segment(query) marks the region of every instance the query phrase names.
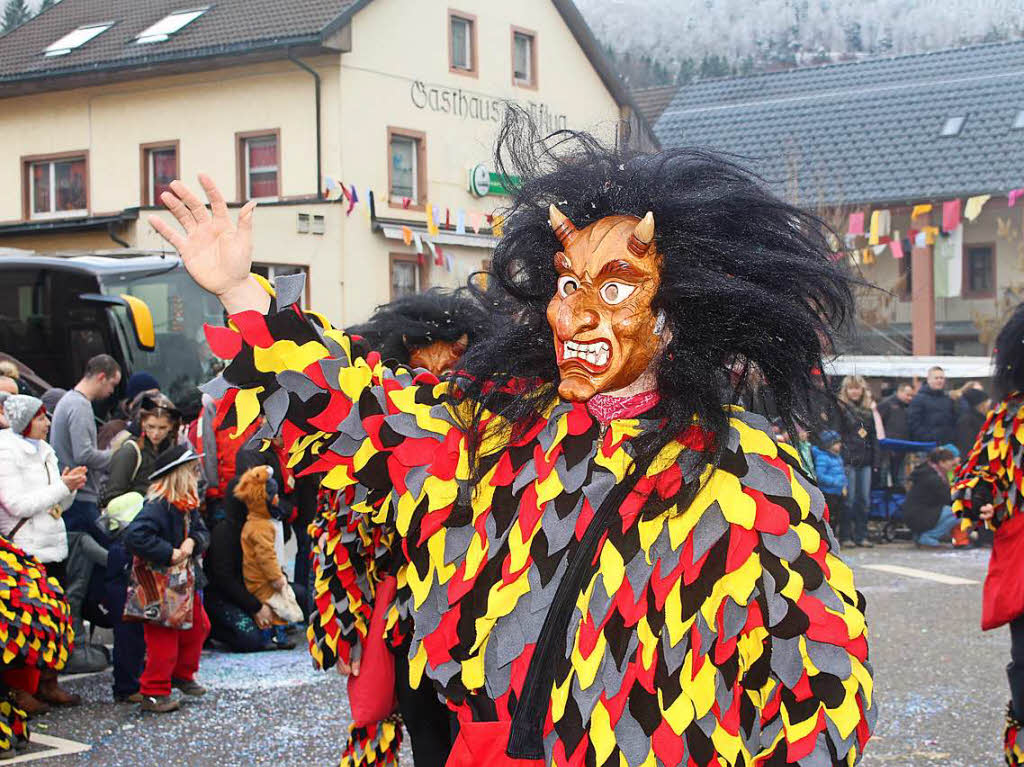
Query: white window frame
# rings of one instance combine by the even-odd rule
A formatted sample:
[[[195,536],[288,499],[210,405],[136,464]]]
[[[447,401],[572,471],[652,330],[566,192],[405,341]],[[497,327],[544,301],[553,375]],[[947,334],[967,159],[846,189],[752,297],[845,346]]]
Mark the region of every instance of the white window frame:
[[[280,149],[278,135],[274,133],[269,133],[256,136],[252,136],[242,139],[243,145],[244,179],[245,200],[280,200],[281,185],[280,162]],[[260,166],[256,172],[267,173],[273,170],[276,175],[278,190],[278,195],[257,198],[251,195],[251,174],[249,146],[251,142],[268,140],[273,139],[278,155],[278,164],[273,166]]]
[[[533,68],[533,64],[535,37],[527,33],[516,30],[513,33],[513,58],[512,65],[514,81],[518,84],[525,85],[535,85]],[[516,75],[516,63],[515,58],[518,49],[516,44],[519,38],[523,38],[528,43],[526,51],[526,78],[521,78]]]
[[[43,54],[47,57],[53,57],[66,55],[84,45],[113,26],[113,22],[104,22],[84,25],[78,27],[55,41],[45,48]]]
[[[46,160],[33,161],[28,164],[29,202],[29,209],[30,219],[38,220],[43,219],[53,219],[79,217],[88,215],[88,209],[55,210],[57,193],[55,174],[55,165],[62,162],[73,162],[80,159],[86,162],[86,158],[83,154],[81,157],[71,157]],[[35,199],[35,179],[34,168],[39,165],[49,165],[50,204],[51,210],[46,212],[38,212],[34,209]]]
[[[460,65],[455,61],[454,33],[454,29],[450,29],[450,34],[452,42],[452,67],[461,71],[469,72],[473,72],[473,57],[472,42],[473,22],[469,19],[465,18],[457,14],[453,13],[449,17],[452,27],[457,23],[462,24],[465,30],[465,44],[463,48],[463,54],[465,58],[464,64]]]
[[[177,10],[168,14],[141,32],[134,40],[135,44],[146,44],[164,42],[203,15],[210,7],[206,7]]]
[[[389,294],[391,302],[403,296],[395,295],[395,286],[394,275],[397,271],[396,266],[400,264],[407,265],[412,268],[414,276],[414,290],[413,295],[418,294],[422,291],[421,276],[421,270],[417,261],[411,258],[396,257],[393,253],[390,259],[389,288]]]
[[[403,197],[408,196],[413,204],[419,204],[418,193],[419,186],[418,181],[419,167],[418,169],[419,140],[413,137],[399,134],[395,134],[391,136],[391,147],[389,147],[389,161],[393,162],[393,146],[396,141],[405,142],[411,146],[411,151],[412,159],[411,194],[407,195],[396,194],[393,188],[389,190],[389,196],[393,199],[400,199]],[[392,186],[394,182],[394,174],[392,171]]]
[[[176,167],[178,162],[177,149],[173,144],[161,147],[150,147],[146,149],[147,179],[147,192],[150,205],[158,205],[162,204],[157,198],[155,192],[155,171],[154,154],[158,152],[171,152],[175,154],[175,161]]]

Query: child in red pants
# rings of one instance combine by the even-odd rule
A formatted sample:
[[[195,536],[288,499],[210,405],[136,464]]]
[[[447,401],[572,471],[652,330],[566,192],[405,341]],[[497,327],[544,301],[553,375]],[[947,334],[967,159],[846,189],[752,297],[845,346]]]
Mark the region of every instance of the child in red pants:
[[[131,553],[153,566],[166,567],[191,560],[195,573],[201,572],[197,559],[209,545],[209,534],[198,511],[197,469],[199,456],[185,445],[177,445],[161,453],[154,466],[146,504],[124,532],[125,545]],[[172,686],[188,696],[201,696],[207,691],[195,680],[203,643],[209,631],[210,624],[198,593],[193,595],[193,608],[190,628],[181,629],[145,622],[146,663],[140,682],[141,709],[161,713],[176,710],[180,704],[171,698]]]

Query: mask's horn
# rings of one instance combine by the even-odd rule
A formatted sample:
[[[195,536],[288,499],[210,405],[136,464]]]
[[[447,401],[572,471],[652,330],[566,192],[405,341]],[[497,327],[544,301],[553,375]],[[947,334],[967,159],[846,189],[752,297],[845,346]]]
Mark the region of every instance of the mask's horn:
[[[564,248],[568,248],[578,233],[578,231],[570,219],[565,215],[552,203],[549,207],[549,222],[555,235],[558,239]]]
[[[627,246],[628,250],[634,255],[638,257],[642,257],[646,255],[654,238],[654,220],[653,213],[648,211],[643,218],[639,221],[634,230],[631,234]]]

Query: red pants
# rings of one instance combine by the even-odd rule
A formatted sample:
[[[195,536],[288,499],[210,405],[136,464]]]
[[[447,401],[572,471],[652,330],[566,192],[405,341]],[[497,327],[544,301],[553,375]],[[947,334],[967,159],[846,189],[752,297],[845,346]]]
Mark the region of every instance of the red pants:
[[[21,667],[23,668],[9,669],[5,670],[2,675],[3,682],[12,689],[22,690],[31,694],[37,693],[40,676],[40,670],[36,667]]]
[[[144,624],[146,651],[146,665],[140,680],[140,692],[146,696],[165,696],[171,693],[171,679],[192,680],[199,666],[202,647],[210,629],[210,623],[197,593],[194,600],[193,625],[189,630],[179,630],[148,623]]]

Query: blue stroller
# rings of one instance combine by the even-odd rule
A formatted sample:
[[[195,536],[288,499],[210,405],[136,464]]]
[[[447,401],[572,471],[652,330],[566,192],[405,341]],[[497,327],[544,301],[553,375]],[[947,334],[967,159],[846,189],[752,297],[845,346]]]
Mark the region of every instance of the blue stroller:
[[[872,488],[869,512],[869,523],[874,520],[875,538],[881,541],[911,540],[911,531],[902,523],[902,509],[906,493],[905,478],[909,477],[912,466],[908,468],[908,464],[916,465],[924,454],[936,447],[936,442],[918,442],[895,439],[884,439],[879,441],[879,446],[885,451],[881,473],[881,487]]]

